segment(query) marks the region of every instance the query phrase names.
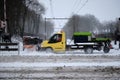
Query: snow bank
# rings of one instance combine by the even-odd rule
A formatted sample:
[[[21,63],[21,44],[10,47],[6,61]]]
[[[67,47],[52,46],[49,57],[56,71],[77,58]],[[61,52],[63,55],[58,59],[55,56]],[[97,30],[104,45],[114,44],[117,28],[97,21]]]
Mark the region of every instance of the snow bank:
[[[95,67],[99,66],[103,67],[101,66],[106,67],[110,66],[119,67],[120,66],[120,62],[118,61],[115,62],[102,62],[104,63],[98,62],[78,62],[74,63],[76,62],[72,63],[36,63],[38,62],[34,63],[28,63],[18,62],[4,63],[0,63],[0,68],[11,68],[9,67],[13,68],[17,68],[17,67],[19,68],[22,67],[20,68],[24,67],[22,68],[26,67],[30,68],[28,67],[81,67],[85,66],[86,67],[90,67],[94,66]]]
[[[99,51],[95,50],[94,49],[93,54],[85,54],[83,50],[81,51],[82,50],[69,51],[57,53],[48,53],[44,51],[35,51],[27,50],[23,51],[21,50],[19,54],[18,51],[9,51],[11,52],[8,51],[0,52],[0,56],[10,56],[14,55],[25,56],[120,56],[120,50],[112,49],[111,49],[109,53],[104,53],[103,51]]]

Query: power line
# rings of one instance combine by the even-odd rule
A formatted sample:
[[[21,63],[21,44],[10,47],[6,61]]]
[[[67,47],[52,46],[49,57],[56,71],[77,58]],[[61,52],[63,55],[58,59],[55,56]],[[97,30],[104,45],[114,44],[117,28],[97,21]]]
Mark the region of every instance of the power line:
[[[82,0],[79,0],[79,1],[76,6],[75,8],[77,11],[77,7],[78,9]]]
[[[74,0],[76,2],[73,4],[72,13],[74,9],[78,2],[78,0]]]
[[[52,0],[50,0],[50,4],[51,12],[51,16],[54,17],[54,13],[53,8]]]
[[[73,7],[71,13],[72,15],[74,10],[74,13],[76,9],[77,11],[77,6],[78,8],[82,0],[76,0],[74,4],[73,3]]]
[[[85,1],[85,2],[79,9],[76,13],[78,13],[84,6],[85,8],[85,6],[88,2],[88,0]]]

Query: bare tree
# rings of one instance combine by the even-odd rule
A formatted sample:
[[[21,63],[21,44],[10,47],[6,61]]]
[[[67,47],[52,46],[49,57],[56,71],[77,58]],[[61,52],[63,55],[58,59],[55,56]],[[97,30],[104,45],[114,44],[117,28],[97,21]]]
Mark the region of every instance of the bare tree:
[[[72,36],[74,32],[87,31],[97,33],[100,31],[98,30],[102,25],[96,17],[92,15],[88,14],[83,16],[81,15],[73,15],[70,19],[66,24],[63,29],[66,33],[67,34],[67,38],[71,38],[71,36]]]

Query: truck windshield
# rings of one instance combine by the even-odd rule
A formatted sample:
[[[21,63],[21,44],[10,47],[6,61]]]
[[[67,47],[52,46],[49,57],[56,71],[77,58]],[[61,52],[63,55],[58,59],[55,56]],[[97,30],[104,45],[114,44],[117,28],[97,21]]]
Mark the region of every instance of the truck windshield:
[[[49,43],[54,43],[61,42],[62,38],[62,34],[55,34],[49,39]]]

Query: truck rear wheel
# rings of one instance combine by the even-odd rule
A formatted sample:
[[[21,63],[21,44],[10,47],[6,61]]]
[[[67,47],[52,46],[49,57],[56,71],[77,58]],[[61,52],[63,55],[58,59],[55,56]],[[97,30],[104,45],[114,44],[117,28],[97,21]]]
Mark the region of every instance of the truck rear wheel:
[[[89,54],[93,53],[93,48],[89,47],[87,48],[85,48],[84,51],[86,54]]]
[[[46,48],[46,52],[49,53],[53,52],[52,48]]]
[[[109,53],[110,49],[110,48],[106,46],[105,45],[103,49],[104,53]]]

